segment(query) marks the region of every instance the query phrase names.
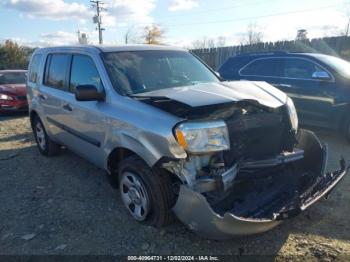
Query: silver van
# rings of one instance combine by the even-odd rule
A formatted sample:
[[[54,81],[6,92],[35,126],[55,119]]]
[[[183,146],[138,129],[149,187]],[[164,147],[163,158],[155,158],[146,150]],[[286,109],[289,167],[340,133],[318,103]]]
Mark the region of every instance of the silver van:
[[[141,45],[108,47],[102,46],[78,46],[45,48],[36,50],[31,59],[28,76],[27,91],[31,124],[39,150],[43,155],[52,156],[58,153],[61,146],[68,148],[107,172],[112,182],[119,186],[122,201],[133,218],[140,222],[159,227],[170,223],[175,216],[192,230],[208,238],[220,239],[263,232],[273,228],[284,220],[295,216],[328,194],[348,172],[348,165],[341,159],[339,170],[326,173],[327,149],[312,132],[298,128],[298,119],[292,100],[279,90],[264,82],[235,81],[231,82],[224,81],[214,72],[188,51],[173,47]]]

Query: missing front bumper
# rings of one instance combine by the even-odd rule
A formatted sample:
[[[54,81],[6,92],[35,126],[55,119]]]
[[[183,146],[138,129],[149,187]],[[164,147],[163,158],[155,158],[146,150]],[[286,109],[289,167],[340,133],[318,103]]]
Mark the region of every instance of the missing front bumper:
[[[341,161],[341,165],[339,170],[329,173],[325,173],[327,158],[327,146],[322,146],[317,138],[312,132],[304,130],[300,130],[298,148],[304,150],[305,156],[303,160],[299,160],[299,164],[316,174],[314,181],[302,192],[298,193],[298,200],[292,199],[285,206],[271,217],[267,218],[248,218],[236,216],[233,213],[227,212],[222,215],[216,213],[202,194],[194,191],[184,185],[181,186],[178,199],[173,209],[178,218],[187,226],[192,230],[205,237],[213,239],[223,239],[235,236],[248,235],[261,233],[269,230],[280,224],[282,220],[295,216],[322,198],[328,195],[346,174],[348,170],[344,160]]]

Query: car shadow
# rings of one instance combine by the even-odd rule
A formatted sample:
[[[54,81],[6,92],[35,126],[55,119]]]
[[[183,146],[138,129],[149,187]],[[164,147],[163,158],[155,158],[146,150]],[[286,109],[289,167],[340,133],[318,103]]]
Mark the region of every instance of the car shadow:
[[[13,136],[0,137],[0,143],[3,142],[11,142],[15,141],[24,142],[33,141],[34,139],[33,133],[32,132],[28,132],[26,133],[13,135]]]
[[[1,112],[0,115],[0,122],[3,121],[14,119],[20,118],[28,116],[28,112],[24,111],[22,113],[22,111],[20,112]]]

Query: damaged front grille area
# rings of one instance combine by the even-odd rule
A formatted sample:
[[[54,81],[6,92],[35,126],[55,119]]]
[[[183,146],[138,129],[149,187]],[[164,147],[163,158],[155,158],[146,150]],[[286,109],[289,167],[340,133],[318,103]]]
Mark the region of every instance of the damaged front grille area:
[[[298,133],[298,143],[294,146],[298,149],[293,156],[294,161],[286,162],[272,166],[256,168],[241,169],[236,175],[233,186],[226,193],[214,192],[199,193],[185,185],[181,185],[178,199],[173,209],[178,218],[191,229],[199,234],[211,239],[223,239],[235,236],[256,234],[267,231],[277,226],[284,220],[295,216],[322,198],[327,196],[347,174],[349,167],[342,159],[340,163],[340,169],[326,174],[327,146],[323,145],[312,132],[301,129]],[[299,159],[301,150],[304,156]]]
[[[289,131],[290,129],[289,123],[285,121],[284,110],[281,109],[276,112],[270,112],[262,111],[244,113],[225,120],[228,128],[230,140],[230,150],[224,153],[225,165],[230,166],[241,160],[253,160],[275,156],[284,151],[292,151],[295,141],[294,134]]]
[[[225,151],[217,152],[194,154],[189,153],[187,159],[167,163],[162,166],[168,170],[177,175],[183,183],[196,191],[202,193],[216,191],[225,196],[232,186],[236,176],[242,169],[249,169],[271,167],[298,160],[303,158],[303,150],[298,150],[294,148],[296,141],[296,134],[290,131],[291,127],[285,106],[274,109],[261,107],[246,101],[244,103],[240,103],[222,108],[217,112],[222,118],[225,121],[229,135],[230,149]]]

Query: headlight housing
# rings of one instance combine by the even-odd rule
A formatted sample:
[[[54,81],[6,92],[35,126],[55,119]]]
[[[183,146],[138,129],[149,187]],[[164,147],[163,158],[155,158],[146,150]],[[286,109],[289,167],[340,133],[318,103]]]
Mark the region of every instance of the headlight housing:
[[[181,124],[175,128],[175,132],[176,138],[179,144],[187,151],[191,153],[203,153],[221,151],[226,150],[230,148],[229,141],[229,137],[227,127],[224,121],[212,121],[210,122],[186,122]]]
[[[0,92],[0,100],[4,100],[11,101],[15,99],[11,96],[6,94],[1,94]]]
[[[296,110],[293,102],[291,98],[289,96],[286,103],[287,107],[287,109],[289,116],[291,124],[293,130],[297,131],[298,129],[298,118]]]

